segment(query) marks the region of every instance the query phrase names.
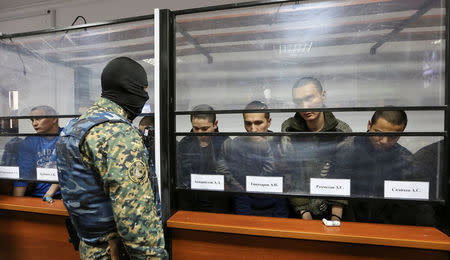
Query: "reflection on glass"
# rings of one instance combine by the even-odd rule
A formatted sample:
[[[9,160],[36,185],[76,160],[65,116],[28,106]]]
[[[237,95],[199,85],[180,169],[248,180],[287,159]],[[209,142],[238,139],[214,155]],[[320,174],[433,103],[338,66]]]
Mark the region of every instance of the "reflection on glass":
[[[149,72],[153,71],[153,23],[151,19],[146,21],[132,22],[75,30],[13,38],[2,41],[0,47],[0,75],[2,79],[2,87],[6,94],[1,97],[0,114],[4,116],[21,116],[28,115],[29,108],[45,103],[55,108],[62,115],[81,114],[86,108],[91,106],[99,94],[99,80],[102,69],[108,61],[121,56],[126,56],[138,61]],[[153,112],[153,94],[150,99],[144,112]],[[149,73],[149,92],[153,93],[153,73]]]
[[[424,181],[430,183],[430,198],[434,198],[441,199],[440,195],[445,188],[449,188],[449,184],[443,182],[441,183],[437,180],[443,180],[445,158],[444,147],[444,139],[427,145],[416,152],[413,156],[413,171],[406,175],[405,179],[413,181]],[[443,186],[447,184],[447,187]]]
[[[177,71],[176,109],[180,111],[188,110],[196,104],[207,102],[216,105],[215,109],[240,109],[253,100],[261,100],[272,108],[295,108],[299,106],[291,100],[291,87],[299,77],[312,76],[320,80],[328,93],[327,107],[403,106],[444,105],[445,1],[435,1],[430,5],[428,0],[410,1],[375,1],[363,2],[351,1],[307,1],[277,4],[176,16],[178,35],[176,39]],[[382,40],[417,12],[424,13],[397,33],[393,34],[377,48],[376,43]]]
[[[18,137],[13,137],[12,139],[7,142],[4,146],[3,155],[2,153],[1,161],[1,165],[4,166],[18,166],[19,148],[22,141],[22,139]]]
[[[5,138],[0,141],[3,148],[1,159],[1,166],[17,166],[17,162],[19,154],[19,146],[22,140],[21,138],[17,137],[13,137],[11,138]],[[6,133],[10,134],[14,133],[18,133],[18,119],[2,119],[0,122],[0,134]],[[7,176],[4,177],[8,178]]]

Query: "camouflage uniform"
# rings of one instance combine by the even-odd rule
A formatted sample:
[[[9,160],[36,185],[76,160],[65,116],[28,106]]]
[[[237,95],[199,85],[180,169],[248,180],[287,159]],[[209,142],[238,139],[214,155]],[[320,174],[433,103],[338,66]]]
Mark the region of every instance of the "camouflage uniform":
[[[131,259],[158,259],[167,257],[165,246],[161,221],[156,213],[153,193],[148,176],[149,172],[148,155],[141,136],[136,128],[124,123],[114,123],[108,122],[94,127],[89,131],[80,147],[83,161],[88,168],[92,169],[100,175],[105,194],[111,199],[114,218],[118,233],[111,233],[101,239],[102,243],[96,246],[80,242],[80,259],[108,259],[107,246],[107,241],[116,237],[120,237]],[[119,105],[105,98],[99,98],[96,102],[79,120],[103,112],[110,112],[126,118],[126,112]]]

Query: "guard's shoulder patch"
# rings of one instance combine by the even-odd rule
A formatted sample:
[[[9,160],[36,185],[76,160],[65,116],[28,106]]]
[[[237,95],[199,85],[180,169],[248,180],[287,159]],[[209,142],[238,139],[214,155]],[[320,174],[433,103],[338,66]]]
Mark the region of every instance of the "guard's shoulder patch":
[[[133,162],[128,171],[128,176],[130,179],[132,181],[136,183],[144,183],[147,178],[147,171],[146,166],[144,162],[140,160],[138,160]]]

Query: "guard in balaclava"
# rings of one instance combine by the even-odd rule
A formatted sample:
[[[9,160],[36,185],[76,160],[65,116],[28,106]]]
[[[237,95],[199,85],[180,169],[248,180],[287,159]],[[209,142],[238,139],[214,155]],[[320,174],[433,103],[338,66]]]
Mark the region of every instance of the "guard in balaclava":
[[[63,201],[69,213],[71,221],[80,240],[79,249],[81,259],[93,259],[104,258],[119,259],[120,246],[124,248],[130,259],[167,258],[161,221],[157,215],[155,208],[155,201],[149,177],[148,153],[138,129],[131,125],[132,120],[141,113],[142,109],[148,98],[146,89],[148,84],[145,70],[139,63],[127,57],[119,57],[109,62],[104,69],[101,76],[102,93],[100,98],[79,118],[71,120],[61,133],[57,146],[57,160],[58,174]]]

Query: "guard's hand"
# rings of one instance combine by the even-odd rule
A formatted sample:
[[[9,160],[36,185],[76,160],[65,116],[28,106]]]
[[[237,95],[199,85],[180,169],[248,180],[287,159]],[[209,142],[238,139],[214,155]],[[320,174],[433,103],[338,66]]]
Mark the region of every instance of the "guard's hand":
[[[119,260],[120,258],[119,246],[120,240],[117,238],[113,239],[108,241],[108,246],[106,250],[107,254],[110,255],[111,259],[112,260]]]

